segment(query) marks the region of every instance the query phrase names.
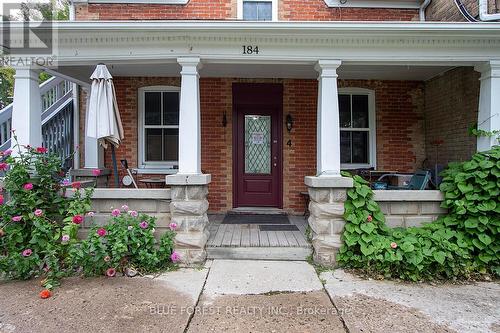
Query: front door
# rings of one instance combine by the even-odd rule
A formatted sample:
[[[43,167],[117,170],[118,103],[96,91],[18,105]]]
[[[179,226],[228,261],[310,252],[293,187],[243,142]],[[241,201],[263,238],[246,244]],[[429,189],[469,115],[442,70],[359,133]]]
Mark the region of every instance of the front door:
[[[233,109],[234,129],[233,134],[234,188],[234,207],[273,207],[282,208],[282,98],[282,84],[233,84]]]

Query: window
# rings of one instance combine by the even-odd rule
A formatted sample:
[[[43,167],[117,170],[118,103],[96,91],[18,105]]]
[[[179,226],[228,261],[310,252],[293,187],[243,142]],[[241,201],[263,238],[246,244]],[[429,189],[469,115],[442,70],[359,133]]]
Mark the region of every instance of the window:
[[[277,20],[277,0],[238,0],[238,19],[241,19],[249,21],[266,21]]]
[[[178,147],[179,125],[179,88],[175,87],[154,86],[139,89],[139,168],[175,168],[178,164]]]
[[[339,90],[340,131],[341,159],[342,168],[375,167],[376,162],[375,127],[375,110],[374,95],[373,91],[359,88],[347,88]]]

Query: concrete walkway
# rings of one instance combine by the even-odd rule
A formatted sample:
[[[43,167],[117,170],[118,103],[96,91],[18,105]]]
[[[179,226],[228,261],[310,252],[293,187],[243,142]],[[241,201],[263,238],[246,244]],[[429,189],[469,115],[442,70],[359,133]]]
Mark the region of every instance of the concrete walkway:
[[[120,277],[115,278],[65,279],[52,298],[43,301],[37,296],[40,289],[38,281],[0,282],[0,332],[107,332],[111,331],[134,332],[307,332],[500,332],[500,288],[498,283],[478,283],[466,285],[449,285],[409,284],[391,282],[364,280],[339,270],[323,273],[318,277],[312,266],[305,262],[215,260],[198,269],[184,269],[155,276],[130,278]]]

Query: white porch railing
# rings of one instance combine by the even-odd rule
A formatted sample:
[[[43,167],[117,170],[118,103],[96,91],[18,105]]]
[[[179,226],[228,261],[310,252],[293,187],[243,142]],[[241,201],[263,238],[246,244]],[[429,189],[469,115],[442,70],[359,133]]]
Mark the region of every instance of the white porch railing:
[[[73,140],[74,142],[73,109],[73,100],[72,83],[61,78],[57,77],[53,77],[40,85],[40,89],[42,104],[42,112],[41,116],[42,124],[42,135],[43,145],[51,151],[57,153],[61,158],[64,167],[71,168],[71,158],[74,147]],[[13,104],[10,104],[0,111],[0,150],[2,151],[11,147],[11,124]]]

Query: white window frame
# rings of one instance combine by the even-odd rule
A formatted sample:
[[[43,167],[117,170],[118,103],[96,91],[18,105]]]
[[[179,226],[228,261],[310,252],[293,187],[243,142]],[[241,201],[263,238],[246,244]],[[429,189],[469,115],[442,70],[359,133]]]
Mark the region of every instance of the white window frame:
[[[138,172],[141,173],[142,168],[144,172],[148,169],[158,169],[177,170],[178,166],[178,161],[172,161],[156,162],[152,161],[146,162],[145,155],[145,146],[144,148],[145,140],[145,92],[178,92],[180,96],[180,87],[176,86],[148,86],[146,87],[142,87],[138,89],[138,168],[139,168]],[[171,125],[165,126],[161,125],[161,128],[179,128],[179,125]]]
[[[278,21],[278,0],[237,0],[237,19],[242,20],[243,20],[243,1],[262,2],[271,2],[272,4],[272,21]]]
[[[368,108],[369,124],[368,130],[364,128],[340,128],[340,131],[367,131],[369,132],[369,156],[368,160],[370,162],[366,164],[362,163],[341,163],[341,169],[350,169],[369,168],[371,167],[376,168],[376,119],[375,98],[375,94],[374,90],[362,88],[347,87],[349,88],[338,88],[338,95],[346,94],[351,95],[364,95],[368,96]]]

